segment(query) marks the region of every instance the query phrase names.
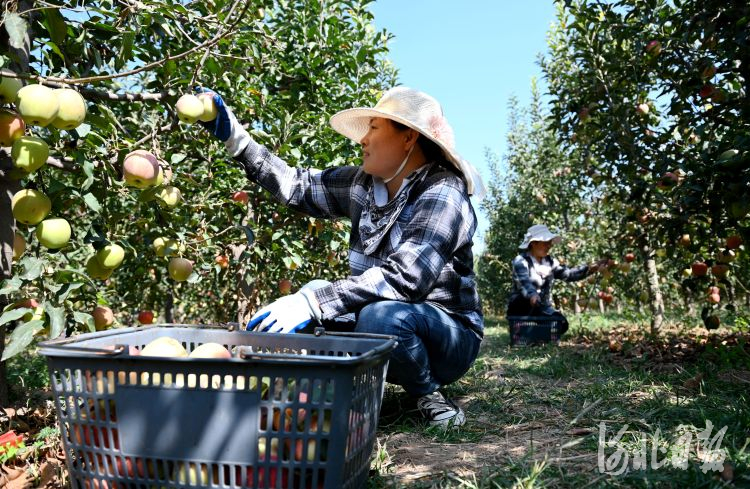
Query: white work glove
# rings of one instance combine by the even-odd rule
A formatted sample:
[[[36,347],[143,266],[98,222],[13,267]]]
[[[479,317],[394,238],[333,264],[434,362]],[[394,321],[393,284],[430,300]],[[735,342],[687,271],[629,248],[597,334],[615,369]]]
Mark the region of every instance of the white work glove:
[[[322,314],[312,288],[303,287],[300,291],[294,294],[282,297],[261,309],[248,322],[246,329],[255,331],[286,334],[298,332],[314,320],[320,324]]]
[[[232,111],[225,103],[220,95],[210,89],[196,86],[195,90],[199,93],[212,93],[214,102],[217,109],[217,115],[216,119],[206,122],[200,121],[200,124],[210,131],[212,135],[224,142],[225,146],[232,157],[239,155],[245,149],[252,139],[250,135],[239,122],[234,115]]]

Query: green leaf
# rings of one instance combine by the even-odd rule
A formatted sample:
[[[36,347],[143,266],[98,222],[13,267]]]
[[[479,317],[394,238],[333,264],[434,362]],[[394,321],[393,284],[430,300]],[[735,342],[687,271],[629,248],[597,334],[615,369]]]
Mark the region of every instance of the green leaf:
[[[44,308],[49,320],[49,338],[52,339],[59,337],[64,330],[65,326],[65,311],[64,307],[53,307],[50,303],[45,303]]]
[[[83,171],[86,176],[86,179],[82,185],[80,190],[86,190],[91,187],[95,179],[94,174],[94,164],[90,159],[86,159],[81,166]]]
[[[85,138],[91,131],[91,127],[89,124],[83,123],[82,124],[78,126],[75,130],[75,131],[78,135],[81,138]]]
[[[21,279],[26,280],[34,280],[41,276],[43,272],[44,268],[44,261],[40,259],[33,257],[27,257],[21,262],[24,266],[24,272],[20,276]]]
[[[45,25],[50,35],[50,39],[57,45],[62,44],[65,40],[67,33],[67,24],[59,9],[44,9],[44,15],[46,19]]]
[[[87,206],[96,213],[99,213],[101,209],[101,204],[100,206],[98,199],[90,192],[83,195],[83,199]]]
[[[33,320],[16,327],[11,335],[3,353],[1,361],[5,361],[10,358],[26,350],[28,346],[32,341],[35,334],[43,329],[44,321],[42,320]]]
[[[141,191],[138,197],[138,202],[147,202],[152,201],[155,197],[157,192],[161,190],[159,187],[150,187]]]
[[[88,328],[89,332],[94,332],[96,331],[94,323],[93,318],[90,314],[76,311],[73,314],[73,319],[75,323],[84,325]]]
[[[9,36],[9,44],[14,48],[19,49],[23,49],[28,38],[27,36],[28,26],[27,22],[18,14],[14,12],[10,12],[6,11],[4,18],[4,24]]]
[[[171,164],[177,164],[183,161],[187,156],[186,154],[179,153],[175,153],[171,155],[170,160]]]
[[[122,40],[122,44],[116,62],[116,66],[118,70],[122,68],[131,58],[132,54],[133,42],[135,38],[135,32],[127,32],[123,34]]]
[[[23,281],[18,277],[13,277],[4,281],[2,286],[0,289],[0,295],[6,295],[18,291],[23,286]]]
[[[84,285],[82,282],[72,282],[63,284],[57,296],[58,301],[61,302],[65,301],[68,297],[73,291],[78,289]]]
[[[14,309],[4,312],[0,317],[0,325],[8,324],[6,323],[17,320],[21,318],[25,314],[31,310],[28,308],[17,308],[19,309]]]
[[[44,44],[49,47],[50,47],[51,50],[61,58],[61,60],[65,61],[65,57],[64,55],[58,46],[54,43],[55,42],[49,41]]]

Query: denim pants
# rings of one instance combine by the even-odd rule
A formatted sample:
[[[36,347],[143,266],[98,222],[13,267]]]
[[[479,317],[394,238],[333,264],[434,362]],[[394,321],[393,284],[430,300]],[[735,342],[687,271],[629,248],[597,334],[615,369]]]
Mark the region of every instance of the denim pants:
[[[410,303],[387,300],[372,303],[364,307],[356,316],[356,323],[337,320],[324,322],[325,328],[352,330],[356,332],[392,335],[397,339],[398,343],[389,360],[387,381],[402,386],[409,395],[416,397],[431,393],[443,386],[458,380],[466,373],[478,355],[481,339],[475,332],[436,306],[428,303]]]

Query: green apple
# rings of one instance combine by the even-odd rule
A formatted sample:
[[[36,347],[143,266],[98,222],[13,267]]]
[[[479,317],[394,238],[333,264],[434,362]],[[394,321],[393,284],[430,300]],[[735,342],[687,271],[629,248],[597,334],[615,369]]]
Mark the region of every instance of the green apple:
[[[20,233],[16,232],[14,235],[13,256],[13,260],[18,261],[25,251],[27,244],[25,238]]]
[[[12,111],[5,109],[0,109],[0,146],[4,147],[11,146],[13,142],[24,135],[25,131],[25,123],[19,115]]]
[[[177,240],[159,237],[154,240],[152,245],[155,252],[157,256],[170,256],[179,252],[184,251],[184,246],[179,244]]]
[[[47,159],[49,155],[49,148],[47,144],[43,139],[33,136],[22,136],[14,141],[11,152],[12,159],[15,167],[27,174],[33,173],[46,164]]]
[[[169,276],[176,281],[186,281],[193,271],[193,264],[190,260],[180,257],[174,257],[169,260],[168,268]]]
[[[85,101],[81,94],[75,90],[67,88],[61,88],[53,91],[58,100],[59,108],[56,116],[52,123],[53,126],[59,129],[70,130],[74,129],[80,125],[85,119],[87,111]]]
[[[204,106],[202,101],[197,96],[190,94],[182,95],[177,102],[175,108],[180,121],[190,124],[197,122],[204,112]]]
[[[43,85],[35,84],[22,87],[17,94],[17,109],[26,123],[30,125],[46,126],[54,120],[57,114],[59,107],[59,102],[52,89]]]
[[[3,76],[5,74],[11,74],[15,75],[15,71],[5,69],[0,71],[0,103],[5,104],[11,104],[16,102],[18,92],[22,87],[22,82],[20,79]]]
[[[51,201],[46,195],[39,191],[31,189],[22,189],[13,196],[12,203],[12,212],[15,219],[20,222],[29,225],[35,225],[42,221],[51,210]]]
[[[59,249],[67,245],[70,239],[72,230],[68,222],[62,218],[50,218],[42,221],[36,228],[35,233],[38,240],[42,245],[50,249]]]
[[[165,167],[160,164],[158,174],[156,179],[154,183],[154,186],[166,185],[170,183],[172,179],[172,172],[171,168]]]
[[[103,280],[107,280],[111,275],[114,269],[106,269],[102,267],[95,254],[88,259],[86,266],[86,270],[88,274],[92,279]]]
[[[218,114],[218,110],[213,99],[213,93],[209,92],[204,92],[197,96],[203,105],[203,112],[199,119],[200,121],[207,122],[215,120]]]
[[[172,186],[166,186],[158,192],[157,196],[162,204],[170,208],[174,208],[178,205],[182,198],[180,190],[176,187]]]
[[[123,176],[127,185],[142,189],[153,185],[157,179],[159,170],[159,166],[157,158],[149,152],[144,150],[137,150],[128,154],[123,161]]]
[[[114,269],[120,266],[125,256],[125,250],[119,245],[114,243],[110,243],[99,249],[95,255],[103,269]]]

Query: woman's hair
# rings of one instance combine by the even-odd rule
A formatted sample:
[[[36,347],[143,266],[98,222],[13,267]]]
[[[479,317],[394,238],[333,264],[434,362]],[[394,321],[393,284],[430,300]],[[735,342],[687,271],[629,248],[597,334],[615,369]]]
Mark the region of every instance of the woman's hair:
[[[441,148],[435,143],[420,133],[417,142],[420,147],[427,160],[428,161],[432,161],[440,163],[446,162],[447,158]],[[389,119],[388,119],[398,131],[404,131],[411,128],[399,122]],[[449,169],[452,165],[448,165]]]

